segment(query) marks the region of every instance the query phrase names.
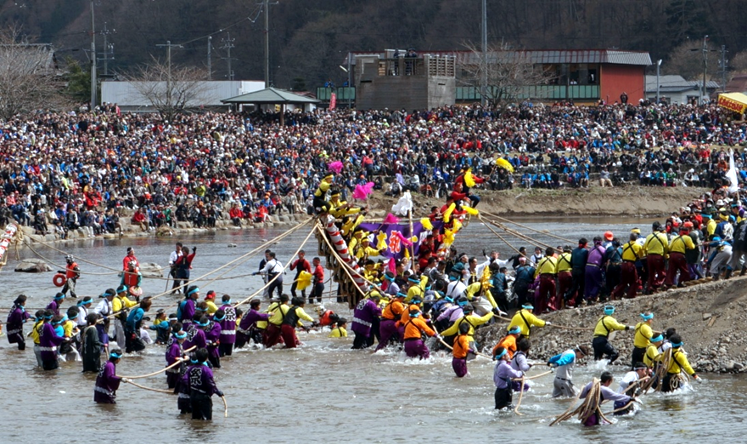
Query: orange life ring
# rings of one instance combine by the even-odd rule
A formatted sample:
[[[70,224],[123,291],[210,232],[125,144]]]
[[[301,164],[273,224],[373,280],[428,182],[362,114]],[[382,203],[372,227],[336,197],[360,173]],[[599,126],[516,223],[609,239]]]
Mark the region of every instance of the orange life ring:
[[[138,297],[142,295],[143,294],[143,290],[139,287],[137,286],[133,286],[129,288],[128,292],[133,296]]]
[[[54,275],[53,280],[53,284],[57,287],[61,287],[65,285],[67,278],[66,280],[65,274],[61,273],[58,273]]]

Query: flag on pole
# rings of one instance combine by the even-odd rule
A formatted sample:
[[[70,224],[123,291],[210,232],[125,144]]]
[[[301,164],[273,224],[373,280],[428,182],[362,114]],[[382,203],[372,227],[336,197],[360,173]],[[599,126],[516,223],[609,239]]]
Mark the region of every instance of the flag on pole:
[[[737,171],[735,167],[734,160],[733,151],[730,151],[729,168],[728,172],[726,173],[726,177],[730,182],[728,189],[728,193],[734,193],[738,192],[738,178]]]
[[[329,109],[330,111],[335,109],[336,107],[336,102],[337,100],[336,93],[331,93],[330,101],[329,105]]]

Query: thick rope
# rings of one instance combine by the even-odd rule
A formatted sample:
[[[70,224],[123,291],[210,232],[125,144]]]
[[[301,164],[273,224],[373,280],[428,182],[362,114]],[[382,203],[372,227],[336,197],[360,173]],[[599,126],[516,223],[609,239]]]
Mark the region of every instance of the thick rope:
[[[224,406],[224,418],[227,418],[228,416],[228,408],[227,401],[225,397],[226,396],[221,396]]]
[[[509,247],[514,250],[517,254],[523,255],[520,251],[507,241],[501,234],[496,231],[491,227],[489,222],[485,221],[482,217],[482,215],[478,215],[478,219],[483,222],[484,226],[485,226],[494,234],[500,239]]]
[[[522,240],[524,240],[530,243],[552,249],[558,251],[562,251],[553,246],[546,244],[521,233],[506,226],[498,222],[487,219],[483,219],[490,224],[499,228],[503,230],[507,233]]]
[[[540,230],[535,229],[530,227],[516,222],[497,215],[492,213],[486,212],[482,212],[493,218],[498,219],[503,221],[540,234],[555,238],[559,240],[562,240],[566,242],[574,243],[574,241],[563,237],[551,234],[551,233]]]
[[[46,257],[37,251],[31,244],[30,240],[26,240],[25,245],[36,255],[48,263],[55,266],[56,268],[64,270],[66,267],[66,265],[61,265],[56,263],[52,260]],[[79,273],[82,275],[91,275],[95,276],[97,275],[101,276],[106,275],[115,275],[119,273],[118,271],[108,272],[102,273],[86,272],[80,271]],[[79,258],[80,262],[85,262],[83,259]]]
[[[520,392],[519,398],[516,406],[514,409],[514,413],[521,416],[522,415],[524,415],[518,411],[519,408],[521,404],[523,398],[525,378],[523,375],[521,379],[520,377],[520,388],[519,392]]]
[[[234,308],[244,304],[252,299],[262,292],[267,288],[277,279],[282,276],[287,264],[283,266],[283,272],[279,273],[273,278],[271,279],[257,291],[248,297],[234,305]],[[301,244],[292,257],[297,256],[300,250],[302,250],[304,246],[315,230],[313,227],[312,229]]]
[[[136,383],[128,379],[123,381],[124,382],[132,385],[139,388],[155,392],[162,393],[170,394],[174,394],[172,390],[158,389],[145,386]]]
[[[141,379],[151,377],[157,375],[166,371],[182,363],[183,362],[189,360],[186,358],[176,359],[176,362],[164,368],[152,373],[144,375],[132,376],[118,376],[122,378],[133,379]],[[183,351],[183,353],[187,353],[195,349],[197,347],[195,346]]]
[[[189,286],[195,282],[200,281],[213,274],[229,266],[238,261],[245,260],[268,246],[284,238],[289,236],[294,232],[309,223],[313,219],[308,219],[302,223],[297,225],[284,233],[264,243],[247,253],[195,279],[190,279],[190,281],[177,287],[159,294],[150,297],[151,300],[169,294],[173,291]],[[108,317],[115,317],[119,313],[114,313]]]
[[[98,263],[94,262],[81,258],[76,258],[80,261],[92,265],[111,270],[116,272],[120,272],[121,270],[114,268]],[[47,247],[60,253],[66,255],[71,254],[54,246],[42,241],[36,241],[39,243]],[[26,245],[30,247],[30,242],[26,242]],[[32,250],[33,252],[33,247]]]

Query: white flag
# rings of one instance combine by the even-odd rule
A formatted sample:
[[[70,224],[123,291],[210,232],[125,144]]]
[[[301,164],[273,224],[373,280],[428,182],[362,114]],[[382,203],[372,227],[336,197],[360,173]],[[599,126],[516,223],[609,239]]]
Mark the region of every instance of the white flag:
[[[729,179],[730,183],[728,190],[729,193],[736,193],[738,190],[738,180],[737,171],[734,162],[733,151],[730,151],[729,169],[726,174],[726,178]]]

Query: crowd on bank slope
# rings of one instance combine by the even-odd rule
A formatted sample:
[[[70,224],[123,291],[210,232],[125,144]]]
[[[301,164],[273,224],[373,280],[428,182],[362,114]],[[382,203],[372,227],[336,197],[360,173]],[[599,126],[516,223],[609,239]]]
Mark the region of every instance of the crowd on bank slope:
[[[103,106],[94,113],[40,113],[0,123],[0,226],[12,220],[35,227],[39,233],[55,233],[64,238],[68,230],[82,227],[90,235],[120,231],[119,208],[139,209],[131,220],[145,230],[185,220],[199,227],[214,225],[217,219],[231,219],[238,225],[247,219],[261,221],[273,213],[309,211],[312,196],[330,161],[343,161],[344,168],[337,180],[342,184],[343,199],[357,183],[370,182],[395,195],[406,189],[445,196],[461,168],[468,165],[487,180],[480,186],[499,190],[512,187],[574,187],[636,183],[647,185],[678,186],[695,184],[719,187],[728,164],[728,154],[720,145],[740,146],[746,142],[747,125],[727,122],[715,106],[693,107],[688,105],[654,106],[607,105],[592,107],[564,105],[534,106],[527,104],[490,112],[477,107],[448,107],[425,112],[388,111],[288,113],[282,127],[276,114],[211,113],[181,116],[169,122],[151,114],[121,114],[115,106]],[[514,175],[494,165],[497,154],[507,159],[515,168]],[[745,153],[737,150],[735,158],[741,177],[747,178]]]

